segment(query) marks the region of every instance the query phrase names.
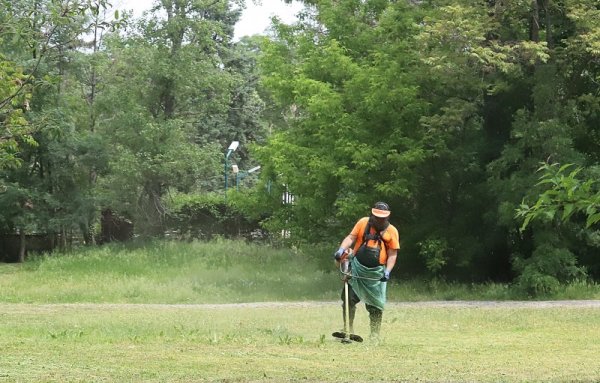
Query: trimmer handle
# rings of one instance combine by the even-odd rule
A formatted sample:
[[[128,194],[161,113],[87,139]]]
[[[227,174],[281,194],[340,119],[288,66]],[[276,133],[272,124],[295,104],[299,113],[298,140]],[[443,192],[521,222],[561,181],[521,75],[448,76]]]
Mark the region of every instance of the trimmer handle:
[[[347,248],[342,255],[341,259],[340,260],[342,261],[347,260],[351,255],[352,257],[353,252],[352,248]]]
[[[349,264],[349,259],[353,252],[351,248],[347,248],[344,252],[340,260],[342,273],[346,274],[349,273],[350,269]]]

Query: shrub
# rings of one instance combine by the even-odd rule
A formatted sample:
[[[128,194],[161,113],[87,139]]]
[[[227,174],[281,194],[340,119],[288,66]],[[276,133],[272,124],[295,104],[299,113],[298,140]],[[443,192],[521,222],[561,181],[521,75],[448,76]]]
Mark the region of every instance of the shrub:
[[[257,239],[255,238],[265,236],[257,219],[249,217],[233,205],[228,203],[223,196],[212,194],[197,194],[195,195],[175,195],[170,203],[170,213],[166,222],[167,228],[170,232],[180,238],[189,239],[210,239],[216,237]]]
[[[438,275],[442,269],[448,262],[447,252],[449,248],[446,239],[429,239],[418,243],[420,248],[420,254],[426,261],[426,268],[434,275]]]
[[[574,254],[566,248],[556,248],[549,244],[542,244],[536,248],[531,257],[527,259],[516,257],[514,261],[514,265],[520,275],[517,278],[516,283],[517,287],[532,296],[546,295],[556,292],[562,283],[567,283],[587,277],[586,269],[577,265],[577,260]]]

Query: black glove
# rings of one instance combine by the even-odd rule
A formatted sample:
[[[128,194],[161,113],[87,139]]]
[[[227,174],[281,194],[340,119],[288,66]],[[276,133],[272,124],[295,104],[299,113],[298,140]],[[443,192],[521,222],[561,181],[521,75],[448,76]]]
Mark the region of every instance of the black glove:
[[[342,257],[345,251],[346,250],[342,247],[340,247],[334,254],[334,259],[338,261],[341,260]]]
[[[382,282],[387,282],[390,278],[390,271],[386,270],[385,269],[383,277],[379,280]]]

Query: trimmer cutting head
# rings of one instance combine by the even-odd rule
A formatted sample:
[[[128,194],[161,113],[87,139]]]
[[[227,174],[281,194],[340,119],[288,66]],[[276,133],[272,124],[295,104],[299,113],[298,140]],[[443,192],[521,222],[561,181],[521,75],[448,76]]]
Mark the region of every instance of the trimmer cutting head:
[[[346,343],[359,342],[363,342],[363,338],[360,336],[356,334],[349,334],[346,337],[346,333],[339,331],[340,332],[336,332],[332,333],[332,336],[341,340],[342,343]]]

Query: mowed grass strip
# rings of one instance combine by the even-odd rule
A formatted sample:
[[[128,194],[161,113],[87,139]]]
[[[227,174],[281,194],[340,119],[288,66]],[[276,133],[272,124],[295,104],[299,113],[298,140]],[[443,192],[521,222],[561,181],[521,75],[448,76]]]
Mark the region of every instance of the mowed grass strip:
[[[331,332],[341,327],[341,309],[336,303],[251,306],[72,304],[0,304],[0,381],[21,382],[193,382],[197,381],[272,382],[315,381],[320,382],[405,381],[456,382],[591,382],[600,380],[600,310],[596,308],[565,307],[527,308],[493,307],[428,307],[390,305],[384,316],[383,333],[379,342],[368,341],[344,345],[330,337]],[[362,304],[357,314],[356,333],[368,336],[368,316]]]

